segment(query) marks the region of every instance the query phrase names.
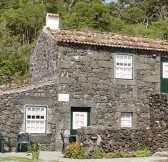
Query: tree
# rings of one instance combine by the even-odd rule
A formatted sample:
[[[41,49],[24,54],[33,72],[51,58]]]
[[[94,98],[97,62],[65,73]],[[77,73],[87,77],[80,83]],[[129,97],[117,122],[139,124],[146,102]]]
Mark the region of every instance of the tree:
[[[127,22],[126,23],[130,24],[134,24],[143,23],[145,17],[145,13],[141,8],[137,7],[130,7],[132,8],[127,8],[124,13],[123,15],[123,19]]]

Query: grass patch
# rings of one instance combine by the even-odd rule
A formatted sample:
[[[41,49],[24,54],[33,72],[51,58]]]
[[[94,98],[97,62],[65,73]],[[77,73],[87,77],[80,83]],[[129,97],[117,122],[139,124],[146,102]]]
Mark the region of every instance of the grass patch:
[[[12,156],[8,157],[0,157],[0,162],[10,161],[23,162],[37,162],[37,160],[32,160],[32,159],[24,157]],[[45,162],[42,160],[38,160],[40,162]],[[57,161],[49,161],[52,162],[59,162]]]
[[[0,157],[0,162],[7,161],[14,161],[27,162],[33,162],[35,161],[28,158],[22,157],[10,156],[12,157]]]

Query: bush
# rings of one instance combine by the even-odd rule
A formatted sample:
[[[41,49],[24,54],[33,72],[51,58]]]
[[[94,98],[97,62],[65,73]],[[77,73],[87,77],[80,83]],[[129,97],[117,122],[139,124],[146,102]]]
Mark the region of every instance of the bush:
[[[111,152],[106,154],[106,158],[123,158],[131,157],[135,156],[131,153],[129,153],[122,151],[119,151],[115,152]]]
[[[64,156],[65,158],[78,159],[85,159],[86,157],[85,153],[84,148],[81,147],[79,142],[74,142],[69,144],[68,144],[66,148],[65,149]]]
[[[28,146],[28,154],[29,156],[31,152],[32,155],[32,160],[38,160],[39,159],[40,151],[40,144],[39,143],[35,143],[35,144]]]
[[[133,153],[134,156],[137,157],[148,157],[152,155],[151,151],[147,149],[143,149],[145,150],[138,150]]]
[[[152,155],[151,151],[146,148],[147,147],[141,145],[137,145],[135,148],[135,151],[131,152],[127,152],[120,150],[121,151],[111,152],[105,154],[102,148],[97,147],[94,151],[88,154],[86,154],[83,147],[81,147],[79,142],[72,142],[74,143],[70,143],[65,149],[64,157],[66,158],[77,159],[94,159],[111,158],[119,158],[136,157],[148,157]]]
[[[146,148],[145,146],[141,145],[137,145],[135,148],[135,152],[132,154],[136,157],[148,157],[152,155],[151,151]]]
[[[135,151],[131,152],[126,152],[122,151],[112,152],[106,154],[106,158],[120,158],[135,157],[148,157],[152,155],[151,151],[146,148],[146,147],[142,145],[138,145],[135,147]]]
[[[105,157],[105,154],[102,148],[98,148],[96,149],[91,153],[89,154],[89,158],[94,159],[101,159]]]

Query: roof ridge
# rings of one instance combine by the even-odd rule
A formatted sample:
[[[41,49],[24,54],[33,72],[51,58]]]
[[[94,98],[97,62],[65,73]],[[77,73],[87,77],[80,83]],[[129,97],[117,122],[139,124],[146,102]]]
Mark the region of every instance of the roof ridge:
[[[63,42],[72,43],[89,45],[100,46],[104,46],[118,48],[122,48],[135,49],[142,50],[159,51],[168,52],[168,42],[165,40],[158,38],[152,38],[148,37],[136,36],[129,35],[117,33],[108,32],[86,31],[85,30],[65,29],[54,30],[48,29],[48,32],[49,30],[51,36],[57,41],[59,42]]]
[[[65,28],[61,28],[58,30],[51,30],[54,31],[60,32],[63,31],[70,31],[79,32],[94,33],[107,34],[114,35],[118,35],[131,37],[144,38],[152,39],[161,40],[167,42],[167,41],[159,37],[151,37],[145,36],[139,35],[141,36],[137,35],[135,35],[120,33],[116,33],[110,32],[104,31],[106,32],[97,31],[87,30],[83,29],[85,30],[79,29],[71,29]]]

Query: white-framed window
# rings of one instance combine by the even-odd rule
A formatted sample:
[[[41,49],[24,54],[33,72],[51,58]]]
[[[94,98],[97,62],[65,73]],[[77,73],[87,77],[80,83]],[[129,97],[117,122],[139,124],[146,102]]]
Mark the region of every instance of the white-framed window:
[[[86,126],[87,128],[87,112],[73,112],[73,129],[77,129],[83,127],[81,126]]]
[[[25,128],[26,132],[31,133],[45,133],[46,131],[46,118],[47,106],[40,106],[30,105],[26,105],[25,108]]]
[[[115,78],[128,79],[132,79],[133,77],[133,67],[132,56],[130,55],[116,55],[115,66]]]
[[[130,112],[121,112],[121,118],[120,119],[121,123],[120,127],[132,127],[132,113]]]

